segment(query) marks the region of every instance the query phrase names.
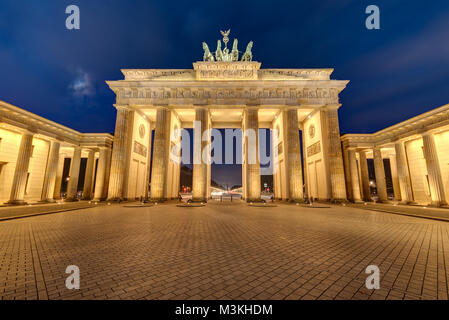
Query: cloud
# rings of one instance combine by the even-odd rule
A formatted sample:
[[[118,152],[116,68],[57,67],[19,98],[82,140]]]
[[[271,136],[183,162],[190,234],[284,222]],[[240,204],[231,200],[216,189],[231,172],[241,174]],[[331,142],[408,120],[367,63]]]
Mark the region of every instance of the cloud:
[[[78,69],[75,74],[75,79],[70,83],[69,88],[74,96],[79,97],[93,96],[95,93],[95,89],[91,80],[91,76],[86,72],[80,69]]]

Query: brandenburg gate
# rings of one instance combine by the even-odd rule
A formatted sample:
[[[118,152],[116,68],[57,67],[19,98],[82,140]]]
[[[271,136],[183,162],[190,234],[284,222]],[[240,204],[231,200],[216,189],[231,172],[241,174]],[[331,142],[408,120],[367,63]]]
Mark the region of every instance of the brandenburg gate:
[[[239,59],[238,40],[234,40],[232,50],[227,49],[229,31],[222,32],[224,45],[222,50],[220,39],[214,56],[205,42],[203,61],[193,62],[193,69],[123,69],[124,80],[106,82],[116,95],[117,118],[111,164],[108,194],[110,200],[140,198],[149,195],[152,200],[157,201],[178,197],[180,178],[180,163],[173,160],[170,155],[173,145],[179,144],[181,137],[174,132],[182,128],[194,128],[194,158],[207,150],[210,140],[204,138],[203,131],[213,128],[241,128],[243,132],[251,130],[256,133],[256,143],[249,143],[248,136],[243,134],[243,147],[242,176],[243,198],[249,201],[259,201],[261,194],[259,157],[254,161],[248,161],[251,153],[259,155],[258,128],[272,129],[272,147],[276,149],[274,163],[274,190],[276,199],[303,201],[305,196],[322,200],[346,200],[345,178],[338,119],[339,95],[349,81],[330,80],[333,69],[263,69],[260,62],[252,61],[252,41],[248,44],[243,54]],[[204,201],[210,196],[211,165],[200,159],[198,163],[193,164],[193,200]],[[151,191],[147,189],[151,175]],[[155,130],[152,149],[152,130]],[[302,143],[300,139],[300,129],[302,133]]]

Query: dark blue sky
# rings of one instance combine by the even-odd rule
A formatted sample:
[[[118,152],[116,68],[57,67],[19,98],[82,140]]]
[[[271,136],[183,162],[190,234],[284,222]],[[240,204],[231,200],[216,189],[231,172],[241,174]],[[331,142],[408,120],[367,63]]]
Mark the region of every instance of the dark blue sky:
[[[254,40],[253,54],[255,60],[260,61],[265,68],[335,68],[332,78],[352,81],[341,95],[340,124],[342,133],[372,132],[449,102],[449,1],[340,0],[252,1],[153,1],[111,0],[67,1],[1,0],[0,5],[0,99],[84,132],[113,132],[115,122],[114,95],[105,84],[105,80],[122,79],[121,68],[192,68],[192,62],[202,59],[201,41],[207,41],[213,49],[220,36],[219,29],[231,28],[231,38],[238,37],[241,51],[249,40]],[[71,4],[79,5],[81,12],[81,29],[76,31],[65,29],[65,7]],[[366,30],[365,25],[365,7],[371,4],[379,5],[381,12],[381,30]]]

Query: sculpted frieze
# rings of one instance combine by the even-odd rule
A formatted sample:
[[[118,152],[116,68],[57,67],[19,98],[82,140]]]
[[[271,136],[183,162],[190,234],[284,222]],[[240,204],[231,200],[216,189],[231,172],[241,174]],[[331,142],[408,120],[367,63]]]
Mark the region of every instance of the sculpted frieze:
[[[198,100],[228,100],[232,101],[237,100],[265,100],[267,102],[271,100],[276,101],[281,100],[301,100],[305,102],[309,101],[313,103],[338,103],[338,96],[339,90],[335,88],[300,88],[296,89],[290,88],[194,88],[187,87],[183,88],[157,88],[152,89],[146,88],[125,88],[118,90],[117,101],[125,104],[127,99],[133,99],[135,103],[151,103],[155,101],[161,102],[163,99],[175,104],[177,99],[182,104],[185,99]]]
[[[332,70],[318,70],[310,69],[312,70],[303,69],[298,70],[278,69],[263,69],[259,71],[259,80],[299,80],[297,79],[305,80],[329,80]]]

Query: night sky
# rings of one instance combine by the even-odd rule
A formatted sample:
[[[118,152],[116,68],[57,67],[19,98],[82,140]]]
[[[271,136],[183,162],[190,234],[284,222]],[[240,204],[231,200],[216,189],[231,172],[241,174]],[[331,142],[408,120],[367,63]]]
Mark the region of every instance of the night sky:
[[[449,1],[340,0],[308,1],[214,1],[108,1],[104,0],[72,1],[1,0],[0,5],[0,99],[83,132],[113,132],[115,123],[114,95],[105,84],[105,80],[123,79],[120,68],[192,68],[192,62],[202,59],[201,41],[206,41],[214,52],[220,29],[231,28],[231,40],[237,36],[242,52],[248,41],[254,40],[253,57],[265,68],[336,68],[331,78],[352,81],[341,95],[340,124],[342,133],[370,133],[449,102]],[[370,3],[380,7],[381,30],[367,30],[365,26],[365,9]],[[65,8],[72,4],[78,5],[81,12],[81,30],[67,30]]]

